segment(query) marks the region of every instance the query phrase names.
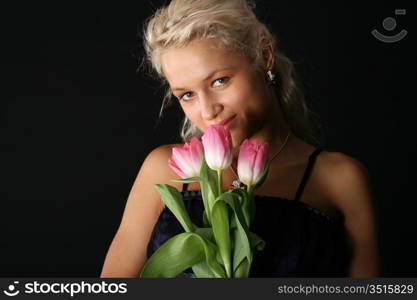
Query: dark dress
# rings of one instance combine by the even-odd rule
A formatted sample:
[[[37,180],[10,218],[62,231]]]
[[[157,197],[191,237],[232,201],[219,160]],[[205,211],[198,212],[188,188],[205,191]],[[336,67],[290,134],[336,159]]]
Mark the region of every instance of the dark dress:
[[[315,159],[322,149],[316,149],[310,156],[303,176],[297,190],[294,200],[269,196],[255,195],[256,213],[251,230],[260,236],[266,243],[264,250],[256,253],[250,272],[250,277],[347,277],[350,258],[347,241],[347,235],[343,222],[343,217],[335,218],[299,200],[314,165]],[[151,238],[148,245],[148,257],[167,240],[173,236],[184,231],[179,223],[169,209],[165,208],[162,212],[156,224]],[[204,207],[200,191],[188,191],[185,183],[182,192],[186,208],[191,218],[196,225],[202,227],[202,215]],[[191,267],[184,272],[191,273]]]

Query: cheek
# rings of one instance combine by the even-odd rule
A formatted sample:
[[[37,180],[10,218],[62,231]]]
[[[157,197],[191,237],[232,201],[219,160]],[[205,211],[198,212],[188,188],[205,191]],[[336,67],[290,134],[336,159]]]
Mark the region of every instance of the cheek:
[[[271,109],[268,99],[264,92],[265,91],[263,86],[259,86],[255,79],[255,84],[243,84],[236,89],[236,93],[237,97],[235,98],[234,107],[235,112],[240,116],[240,132],[235,133],[243,136],[236,136],[237,140],[237,143],[248,136],[250,136],[260,128],[261,128],[268,117]]]
[[[267,93],[264,83],[259,79],[261,78],[257,78],[251,86],[251,88],[248,92],[249,96],[250,95],[248,100],[250,108],[253,112],[253,114],[257,114],[259,118],[264,118],[271,108],[269,101],[270,101],[270,97]]]
[[[196,107],[193,103],[193,101],[189,102],[185,103],[187,102],[179,101],[178,99],[179,103],[179,104],[183,112],[187,117],[191,119],[196,113]]]
[[[248,72],[243,73],[238,80],[236,80],[234,88],[236,95],[239,95],[241,99],[246,99],[247,105],[253,106],[259,104],[259,99],[265,98],[265,85],[262,79],[258,73],[254,72]]]
[[[233,104],[234,108],[239,112],[243,113],[248,119],[260,118],[268,109],[268,105],[266,103],[266,99],[262,93],[262,91],[254,85],[247,84],[238,86],[236,90],[232,99],[234,99]]]
[[[204,125],[204,123],[201,117],[201,113],[199,111],[198,107],[190,105],[181,105],[183,112],[187,118],[191,121],[191,123],[198,127],[201,131],[204,131],[205,130]]]

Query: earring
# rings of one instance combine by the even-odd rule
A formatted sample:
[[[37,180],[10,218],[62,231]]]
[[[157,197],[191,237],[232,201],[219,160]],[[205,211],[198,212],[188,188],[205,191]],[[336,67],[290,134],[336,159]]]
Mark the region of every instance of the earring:
[[[267,73],[269,80],[269,82],[271,85],[275,85],[276,83],[275,78],[275,74],[271,72],[273,71],[269,70],[268,69]]]

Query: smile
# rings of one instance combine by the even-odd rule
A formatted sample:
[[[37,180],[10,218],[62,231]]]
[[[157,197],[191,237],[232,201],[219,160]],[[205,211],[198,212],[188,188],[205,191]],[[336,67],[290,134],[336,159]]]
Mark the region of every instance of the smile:
[[[232,127],[234,119],[235,119],[236,115],[228,119],[224,122],[220,125],[222,125],[228,129],[230,129]]]

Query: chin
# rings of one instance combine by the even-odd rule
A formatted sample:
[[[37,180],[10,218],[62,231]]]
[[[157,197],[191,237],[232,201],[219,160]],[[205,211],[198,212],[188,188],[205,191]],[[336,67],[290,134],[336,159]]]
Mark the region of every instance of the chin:
[[[243,142],[245,138],[242,136],[234,134],[231,131],[232,142],[233,148],[237,148],[240,147],[240,146]]]

